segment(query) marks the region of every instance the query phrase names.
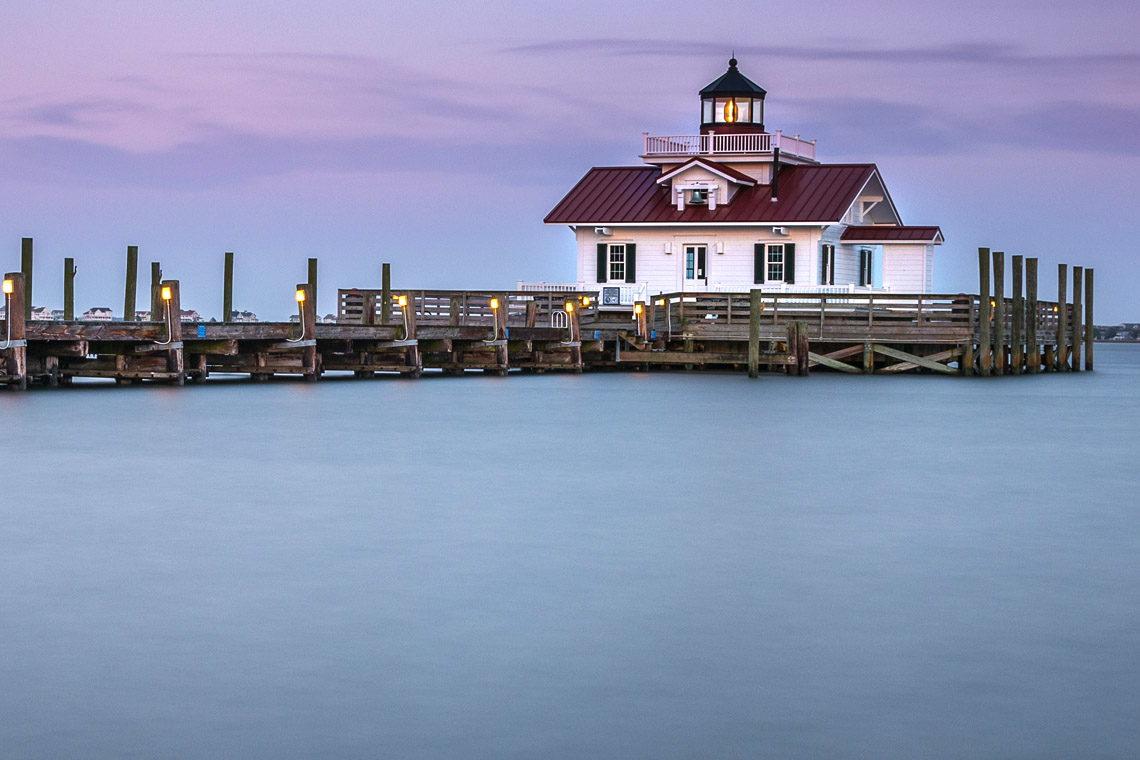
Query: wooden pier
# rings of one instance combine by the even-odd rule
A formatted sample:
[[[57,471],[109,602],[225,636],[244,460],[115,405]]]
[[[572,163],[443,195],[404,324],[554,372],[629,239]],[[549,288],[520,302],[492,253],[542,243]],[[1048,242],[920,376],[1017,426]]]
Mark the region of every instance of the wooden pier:
[[[340,289],[336,324],[317,323],[315,296],[316,262],[310,259],[309,281],[296,286],[298,322],[181,322],[179,281],[161,279],[161,269],[153,264],[149,320],[124,322],[34,321],[27,319],[30,246],[26,246],[25,270],[4,275],[6,318],[0,325],[0,384],[23,389],[29,384],[66,385],[76,378],[110,378],[121,384],[202,382],[212,374],[242,374],[257,382],[285,374],[316,382],[325,372],[350,372],[361,379],[387,373],[418,377],[426,370],[449,374],[607,370],[706,369],[736,370],[755,377],[764,369],[802,376],[815,369],[861,374],[932,373],[982,376],[1093,369],[1093,270],[1073,267],[1071,301],[1068,297],[1068,267],[1058,267],[1058,301],[1037,300],[1037,259],[1012,257],[1013,291],[1005,296],[1004,253],[979,250],[979,294],[811,293],[670,293],[621,309],[600,309],[594,293],[559,293],[392,290],[386,264],[381,289]],[[232,305],[233,255],[226,254],[225,304]],[[127,306],[133,306],[131,287],[138,252],[129,250]],[[65,261],[65,291],[70,291],[74,262]]]

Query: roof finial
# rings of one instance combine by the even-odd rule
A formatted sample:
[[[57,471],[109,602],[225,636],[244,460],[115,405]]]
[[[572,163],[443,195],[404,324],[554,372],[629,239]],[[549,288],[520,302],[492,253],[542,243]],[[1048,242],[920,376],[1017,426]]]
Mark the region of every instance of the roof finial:
[[[735,56],[735,51],[733,48],[729,63],[729,68],[737,68],[738,62]]]

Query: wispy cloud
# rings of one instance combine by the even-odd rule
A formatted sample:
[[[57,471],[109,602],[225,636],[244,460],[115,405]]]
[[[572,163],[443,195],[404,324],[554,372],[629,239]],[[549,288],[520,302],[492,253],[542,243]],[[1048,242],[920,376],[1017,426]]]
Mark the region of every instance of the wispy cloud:
[[[884,47],[868,46],[852,40],[837,40],[828,46],[748,45],[734,47],[738,56],[779,58],[814,61],[853,61],[891,64],[958,63],[988,65],[1094,65],[1119,66],[1140,64],[1140,52],[1116,52],[1079,54],[1066,53],[1052,54],[1030,53],[1015,45],[995,43],[950,43],[917,47]],[[695,57],[708,56],[710,50],[723,51],[724,41],[683,41],[666,39],[582,38],[503,47],[502,52],[527,55],[555,55],[567,53],[594,53],[618,56],[659,56],[691,60]]]

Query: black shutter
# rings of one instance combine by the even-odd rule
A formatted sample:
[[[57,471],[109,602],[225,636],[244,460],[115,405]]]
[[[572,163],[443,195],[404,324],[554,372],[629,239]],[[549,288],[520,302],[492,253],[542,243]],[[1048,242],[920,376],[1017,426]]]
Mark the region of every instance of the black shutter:
[[[608,244],[604,243],[597,243],[597,283],[604,283],[608,281]]]
[[[859,256],[859,285],[864,286],[868,285],[870,280],[870,269],[869,252],[865,249],[860,249]]]
[[[828,284],[829,274],[828,245],[824,244],[821,247],[821,255],[820,259],[821,263],[820,274],[820,284],[824,285]]]
[[[697,271],[696,273],[697,279],[707,280],[706,266],[707,262],[706,258],[707,248],[703,247],[698,247],[697,252]]]
[[[831,285],[835,285],[835,259],[836,251],[834,245],[828,245],[828,265],[829,279],[827,284]]]
[[[784,280],[786,284],[795,284],[795,243],[784,243],[785,272],[785,276]]]
[[[765,282],[766,267],[765,244],[757,242],[754,246],[754,283],[760,284]]]
[[[625,245],[626,251],[626,276],[625,281],[628,283],[636,283],[636,244],[630,243]]]
[[[867,263],[866,266],[866,284],[869,288],[873,286],[873,252],[867,249],[866,254]]]

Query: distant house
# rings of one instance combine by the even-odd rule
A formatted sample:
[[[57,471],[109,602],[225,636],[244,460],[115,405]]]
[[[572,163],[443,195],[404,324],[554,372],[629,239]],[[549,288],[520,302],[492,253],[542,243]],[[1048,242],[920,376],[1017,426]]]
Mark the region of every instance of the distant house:
[[[643,135],[642,166],[593,167],[544,219],[547,224],[569,226],[577,242],[577,282],[567,287],[602,292],[603,303],[626,304],[659,292],[790,291],[838,292],[859,291],[932,292],[935,247],[944,241],[938,226],[905,226],[875,163],[827,164],[816,160],[816,142],[766,129],[764,115],[765,90],[742,74],[733,58],[724,74],[700,91],[700,126],[697,135]],[[541,284],[518,284],[521,289],[552,289]]]
[[[55,309],[51,311],[53,321],[60,321],[64,320],[65,312],[61,309]]]
[[[83,313],[80,318],[84,321],[113,321],[113,316],[112,310],[108,307],[92,307]]]
[[[53,320],[53,313],[51,309],[47,307],[33,307],[31,311],[31,319],[39,321],[49,321]]]
[[[251,323],[259,321],[257,315],[250,311],[243,311],[233,310],[230,315],[230,322],[241,323]]]
[[[149,309],[144,311],[135,311],[135,321],[150,321],[150,313]]]
[[[325,323],[337,323],[337,316],[331,313],[326,315],[321,321]]]
[[[180,321],[185,322],[201,322],[202,320],[200,314],[195,310],[187,310],[181,310]]]

